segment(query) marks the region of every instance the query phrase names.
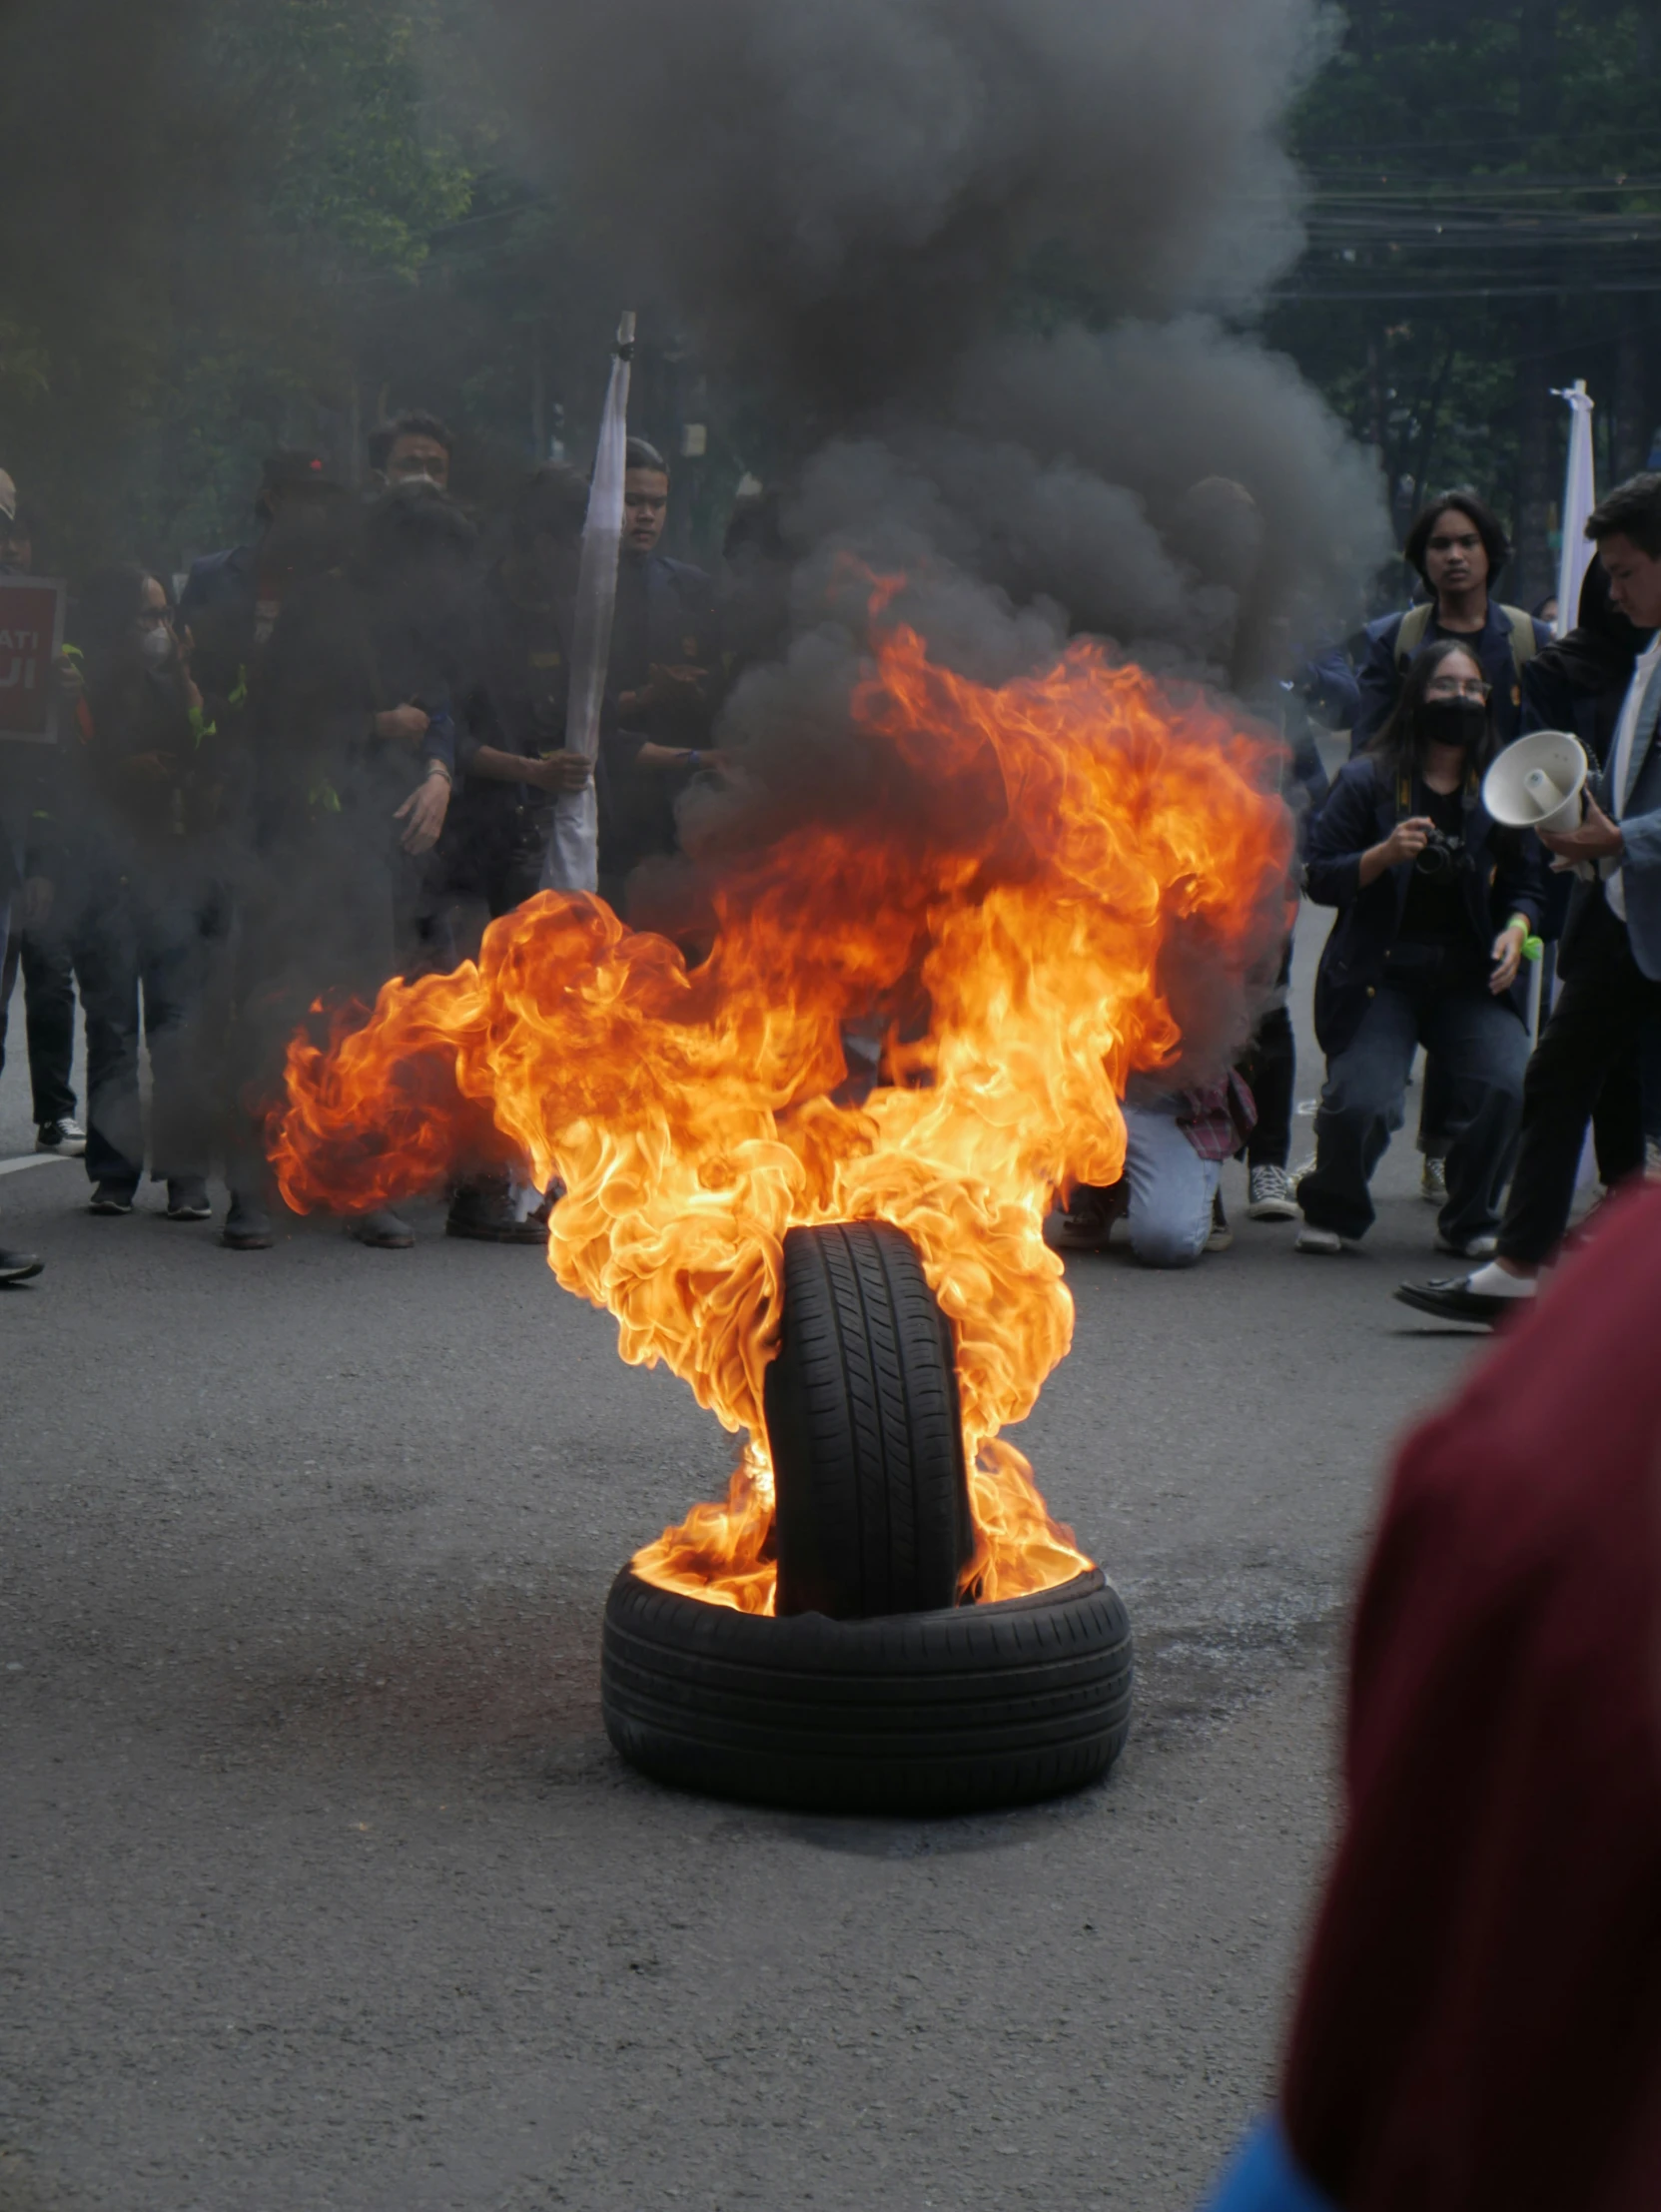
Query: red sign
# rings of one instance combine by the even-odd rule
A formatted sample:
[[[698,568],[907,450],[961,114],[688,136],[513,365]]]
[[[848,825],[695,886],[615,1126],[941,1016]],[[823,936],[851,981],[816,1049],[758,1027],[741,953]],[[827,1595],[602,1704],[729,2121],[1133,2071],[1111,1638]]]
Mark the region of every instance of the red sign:
[[[60,691],[55,667],[63,644],[65,585],[57,580],[0,575],[0,739],[49,744],[56,741]]]

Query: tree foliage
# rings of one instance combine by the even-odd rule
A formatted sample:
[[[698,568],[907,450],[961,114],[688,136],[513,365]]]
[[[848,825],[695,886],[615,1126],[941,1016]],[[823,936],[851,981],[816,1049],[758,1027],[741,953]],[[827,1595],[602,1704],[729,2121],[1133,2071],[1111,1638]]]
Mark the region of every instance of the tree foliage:
[[[607,276],[557,200],[523,186],[476,64],[475,0],[10,0],[0,123],[34,218],[0,230],[0,457],[47,514],[52,558],[68,568],[134,548],[169,566],[242,528],[260,456],[278,442],[320,443],[350,472],[368,422],[387,404],[435,404],[461,421],[474,488],[489,492],[563,431],[579,453],[614,309]],[[1661,23],[1653,0],[1499,0],[1453,11],[1437,0],[1349,0],[1330,59],[1294,109],[1290,139],[1309,176],[1308,250],[1267,307],[1264,327],[1381,456],[1401,522],[1429,485],[1473,479],[1513,516],[1524,551],[1513,591],[1545,588],[1564,411],[1549,389],[1583,373],[1597,400],[1602,473],[1640,465],[1661,417],[1661,154],[1656,122]],[[648,316],[636,381],[639,418],[661,439],[692,417],[710,424],[711,454],[686,505],[709,534],[740,464],[765,469],[774,434],[765,391],[708,391],[665,310]],[[1092,272],[1039,255],[1009,311],[1030,324],[1092,314]]]

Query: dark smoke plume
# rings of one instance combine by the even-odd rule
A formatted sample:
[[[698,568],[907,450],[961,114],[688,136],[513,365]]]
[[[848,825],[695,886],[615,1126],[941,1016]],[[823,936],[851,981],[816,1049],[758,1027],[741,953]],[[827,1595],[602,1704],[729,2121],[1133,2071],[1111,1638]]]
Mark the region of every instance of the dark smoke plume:
[[[1346,621],[1358,577],[1384,547],[1384,518],[1371,466],[1293,369],[1217,320],[1244,315],[1298,249],[1297,180],[1275,134],[1287,100],[1322,53],[1323,14],[1312,0],[717,0],[714,4],[500,0],[492,15],[504,93],[519,114],[524,158],[540,162],[611,248],[618,291],[669,302],[696,332],[706,357],[760,383],[799,433],[801,466],[781,520],[798,559],[828,544],[915,559],[922,547],[1022,605],[1045,603],[1066,623],[1225,677],[1257,675],[1287,625],[1303,643]],[[1003,330],[1020,275],[1040,250],[1086,275],[1106,329]],[[1185,526],[1184,497],[1209,476],[1243,485],[1260,520],[1250,562],[1213,561],[1215,532]]]
[[[708,359],[749,379],[796,430],[797,454],[768,526],[790,568],[791,633],[729,702],[723,742],[742,745],[753,781],[743,800],[695,800],[682,830],[712,864],[735,833],[767,834],[795,812],[858,809],[863,773],[840,712],[863,642],[861,566],[908,579],[892,611],[921,629],[936,656],[986,681],[1005,678],[1088,630],[1160,671],[1196,675],[1260,703],[1298,655],[1349,626],[1361,580],[1388,542],[1376,470],[1294,369],[1240,330],[1265,286],[1298,252],[1297,179],[1275,136],[1287,101],[1323,53],[1324,13],[1310,0],[621,0],[600,11],[579,0],[497,0],[496,54],[525,148],[610,245],[619,295],[671,304]],[[1033,257],[1087,277],[1095,327],[1031,327]],[[1210,1008],[1203,1023],[1214,1051],[1233,1041],[1247,1016]]]

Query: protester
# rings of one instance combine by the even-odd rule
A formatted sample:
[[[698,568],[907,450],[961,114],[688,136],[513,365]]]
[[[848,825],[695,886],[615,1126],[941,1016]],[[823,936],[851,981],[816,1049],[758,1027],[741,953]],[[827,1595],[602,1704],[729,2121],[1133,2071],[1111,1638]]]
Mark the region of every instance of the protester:
[[[1359,704],[1352,734],[1352,751],[1360,751],[1378,734],[1394,708],[1413,660],[1426,645],[1449,637],[1469,644],[1489,686],[1492,721],[1500,744],[1514,739],[1520,725],[1523,675],[1530,660],[1552,640],[1548,624],[1491,597],[1492,584],[1512,553],[1508,537],[1491,507],[1474,491],[1463,488],[1440,494],[1421,509],[1406,538],[1402,556],[1419,575],[1428,597],[1405,611],[1378,619],[1367,627],[1365,649],[1356,677]]]
[[[1600,769],[1608,757],[1638,654],[1649,644],[1651,633],[1637,629],[1612,603],[1603,562],[1594,556],[1582,582],[1576,627],[1546,646],[1523,671],[1522,734],[1548,729],[1571,732],[1581,742],[1594,769]],[[1636,1048],[1611,1069],[1593,1111],[1592,1124],[1598,1174],[1606,1190],[1643,1166],[1645,1135]],[[1564,927],[1575,876],[1566,870],[1550,879],[1541,931],[1553,954]],[[1548,967],[1548,983],[1555,978],[1555,960]]]
[[[617,727],[601,746],[605,779],[600,827],[599,876],[601,894],[622,914],[628,912],[628,876],[641,862],[676,850],[674,802],[692,774],[716,763],[707,743],[719,689],[714,589],[707,573],[657,551],[667,516],[670,480],[667,462],[644,438],[630,437],[625,456],[623,553],[619,565],[607,688]]]
[[[15,913],[9,934],[0,930],[0,1069],[4,1064],[9,1008],[18,975],[22,978],[25,1033],[37,1153],[79,1157],[85,1150],[85,1130],[77,1115],[77,1100],[72,1081],[76,1001],[73,957],[61,922],[68,901],[57,899],[57,918],[38,891],[31,903],[32,920]],[[10,766],[10,779],[28,792],[22,803],[37,847],[50,825],[50,840],[63,861],[62,750],[54,748],[19,759]],[[31,575],[35,569],[35,527],[8,473],[0,470],[0,574]]]
[[[405,483],[425,481],[441,491],[448,491],[454,437],[442,420],[430,412],[411,409],[383,423],[370,435],[368,447],[371,469],[378,488],[395,488]]]
[[[1300,1982],[1273,2119],[1259,2130],[1210,2205],[1219,2212],[1652,2212],[1661,2178],[1661,1725],[1654,1658],[1661,1647],[1661,1551],[1655,1536],[1655,1470],[1661,1451],[1661,1368],[1653,1354],[1654,1315],[1661,1310],[1661,1194],[1647,1194],[1605,1228],[1536,1313],[1473,1375],[1453,1407],[1424,1424],[1399,1455],[1355,1613],[1345,1736],[1343,1825]]]
[[[1046,1222],[1046,1238],[1056,1250],[1085,1252],[1106,1249],[1115,1223],[1123,1217],[1134,1255],[1143,1265],[1161,1269],[1191,1267],[1208,1251],[1229,1250],[1233,1237],[1220,1203],[1221,1164],[1248,1137],[1255,1115],[1254,1102],[1237,1071],[1215,1084],[1179,1094],[1161,1094],[1150,1086],[1135,1087],[1122,1105],[1127,1134],[1125,1170],[1120,1182],[1112,1186],[1075,1185],[1064,1208]]]
[[[38,764],[34,748],[0,744],[0,949],[10,945],[14,926],[19,935],[44,925],[52,909],[54,890],[49,861],[40,849],[40,827],[34,802]],[[0,1286],[19,1284],[39,1274],[44,1264],[38,1255],[0,1243]],[[17,494],[10,474],[0,469],[0,512],[6,526],[8,552],[16,534]],[[0,998],[0,1051],[4,1042],[3,1012],[13,983],[9,966]]]
[[[1352,751],[1361,751],[1379,731],[1397,701],[1408,668],[1425,643],[1444,638],[1461,638],[1473,648],[1490,688],[1490,712],[1500,745],[1519,734],[1523,677],[1533,656],[1550,642],[1550,625],[1491,597],[1491,588],[1512,552],[1505,530],[1489,505],[1475,491],[1463,488],[1439,494],[1421,509],[1408,533],[1402,556],[1417,572],[1429,596],[1418,604],[1369,625],[1357,682],[1359,705],[1352,731]],[[1427,1060],[1418,1141],[1423,1158],[1421,1196],[1440,1207],[1445,1203],[1448,1100],[1434,1056]]]
[[[421,963],[423,925],[429,920],[423,865],[443,826],[457,765],[453,703],[466,683],[465,573],[475,536],[464,516],[429,482],[410,482],[384,494],[364,518],[362,543],[350,560],[304,582],[286,598],[271,639],[257,710],[255,810],[264,890],[254,974],[245,983],[249,1027],[264,1036],[263,1081],[267,1090],[278,1081],[286,1040],[315,1002],[372,1004],[383,982]],[[266,1189],[238,1164],[224,1239],[236,1249],[264,1249],[273,1239]],[[399,1215],[383,1208],[350,1218],[348,1231],[369,1246],[406,1249],[414,1235]],[[258,1106],[262,1080],[251,1078],[249,1105]]]
[[[1316,1164],[1298,1180],[1299,1251],[1330,1254],[1359,1239],[1373,1220],[1370,1175],[1402,1119],[1406,1084],[1417,1045],[1439,1058],[1446,1074],[1450,1119],[1446,1201],[1438,1213],[1438,1245],[1469,1256],[1490,1249],[1515,1143],[1528,1042],[1520,972],[1524,944],[1541,911],[1541,867],[1531,838],[1497,830],[1481,804],[1479,784],[1495,746],[1486,680],[1470,647],[1445,638],[1423,649],[1410,669],[1396,708],[1366,752],[1343,768],[1308,840],[1306,884],[1310,899],[1340,909],[1316,974],[1315,1029],[1328,1069],[1315,1120]]]
[[[1587,1122],[1610,1070],[1634,1050],[1648,1055],[1661,1091],[1661,747],[1654,742],[1661,705],[1661,641],[1659,634],[1637,658],[1609,756],[1579,827],[1563,834],[1541,833],[1541,842],[1565,865],[1589,863],[1596,875],[1576,885],[1558,964],[1563,987],[1528,1068],[1519,1153],[1494,1260],[1469,1275],[1401,1285],[1397,1294],[1405,1304],[1445,1319],[1492,1322],[1535,1293],[1537,1275],[1566,1231]],[[1613,604],[1641,631],[1661,631],[1661,473],[1644,473],[1621,485],[1594,509],[1586,526],[1606,570]]]
[[[281,448],[266,458],[253,505],[259,528],[257,538],[195,560],[180,600],[180,615],[193,628],[199,677],[207,690],[208,656],[224,664],[226,695],[233,691],[251,653],[268,642],[282,604],[271,551],[282,540],[284,523],[291,515],[343,497],[321,454],[308,448]]]
[[[128,1215],[144,1172],[145,1146],[139,1088],[140,1021],[151,1059],[151,1172],[167,1186],[167,1218],[178,1221],[206,1220],[214,1103],[204,1013],[212,963],[224,946],[229,920],[221,844],[223,790],[213,738],[190,667],[188,631],[178,628],[165,581],[137,567],[116,567],[90,579],[76,617],[87,677],[80,702],[75,910],[69,925],[86,1013],[89,1099],[86,1161],[96,1215]]]
[[[554,798],[559,792],[580,790],[594,773],[591,762],[563,746],[568,689],[571,620],[588,486],[577,470],[552,462],[533,472],[514,503],[508,549],[485,579],[475,620],[471,697],[462,754],[462,770],[431,865],[432,897],[444,916],[449,948],[457,959],[476,957],[485,920],[500,917],[538,890]],[[546,1242],[546,1222],[540,1211],[522,1212],[506,1165],[479,1165],[464,1172],[448,1209],[446,1234],[489,1241]]]

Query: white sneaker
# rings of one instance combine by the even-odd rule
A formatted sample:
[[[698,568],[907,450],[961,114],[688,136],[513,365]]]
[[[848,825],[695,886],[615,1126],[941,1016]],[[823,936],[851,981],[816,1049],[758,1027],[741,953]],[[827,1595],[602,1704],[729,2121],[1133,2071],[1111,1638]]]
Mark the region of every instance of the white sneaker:
[[[69,1157],[84,1155],[86,1147],[86,1129],[71,1116],[37,1126],[34,1150],[38,1153]]]
[[[1449,1238],[1438,1231],[1433,1242],[1436,1251],[1478,1262],[1492,1258],[1497,1250],[1497,1234],[1491,1233],[1478,1235],[1462,1242]]]
[[[1298,1210],[1288,1190],[1286,1171],[1275,1163],[1251,1166],[1248,1172],[1248,1191],[1247,1218],[1263,1220],[1294,1219]]]
[[[1447,1201],[1446,1162],[1444,1157],[1426,1154],[1423,1159],[1419,1189],[1421,1200],[1439,1206]]]
[[[1336,1232],[1305,1223],[1299,1231],[1295,1240],[1295,1249],[1300,1252],[1324,1255],[1336,1255],[1344,1249],[1344,1239]]]

